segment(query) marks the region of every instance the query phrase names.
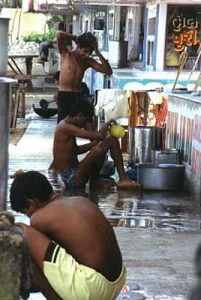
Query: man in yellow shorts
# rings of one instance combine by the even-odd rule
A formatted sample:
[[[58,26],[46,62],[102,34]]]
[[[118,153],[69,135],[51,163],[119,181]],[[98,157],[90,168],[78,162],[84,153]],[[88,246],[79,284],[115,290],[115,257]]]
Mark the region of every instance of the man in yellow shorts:
[[[30,226],[23,224],[25,237],[27,241],[29,252],[35,266],[32,281],[34,288],[40,290],[48,300],[57,300],[61,299],[68,300],[111,300],[116,298],[125,282],[126,276],[126,269],[122,262],[122,256],[113,230],[110,224],[97,206],[88,199],[84,197],[65,197],[58,194],[54,193],[51,185],[45,176],[38,172],[34,171],[28,171],[17,176],[14,180],[11,186],[10,195],[11,206],[13,210],[26,214],[30,219]]]

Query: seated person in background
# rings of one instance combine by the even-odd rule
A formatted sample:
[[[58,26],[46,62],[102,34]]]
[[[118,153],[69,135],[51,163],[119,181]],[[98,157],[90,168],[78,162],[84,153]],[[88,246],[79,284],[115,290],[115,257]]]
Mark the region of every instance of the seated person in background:
[[[49,49],[51,48],[55,48],[54,43],[53,41],[46,41],[42,42],[39,46],[39,56],[41,61],[43,62],[48,61]]]
[[[90,92],[88,87],[86,83],[84,82],[82,82],[81,87],[82,87],[83,99],[85,99],[91,102],[93,102],[94,101],[94,97],[90,97]],[[97,119],[95,115],[94,113],[94,115],[91,122],[86,122],[85,129],[92,130],[96,130],[97,128]],[[48,173],[49,172],[57,173],[57,168],[53,157],[53,160],[50,165],[48,169]],[[60,71],[57,71],[54,76],[55,82],[57,85],[59,81]],[[58,90],[54,95],[54,100],[57,105],[58,103]]]
[[[98,207],[87,198],[83,197],[65,197],[54,193],[51,185],[45,176],[38,172],[34,171],[28,171],[17,176],[11,185],[10,196],[11,206],[13,210],[26,214],[30,219],[30,226],[22,224],[30,255],[33,261],[38,269],[38,273],[33,274],[32,281],[34,287],[40,290],[48,300],[85,300],[89,299],[98,300],[111,300],[116,298],[125,282],[126,276],[126,269],[122,262],[122,256],[112,227]]]
[[[137,183],[127,178],[124,168],[122,155],[118,139],[108,134],[109,128],[112,123],[114,123],[114,119],[109,121],[98,131],[94,130],[88,130],[82,129],[85,127],[86,123],[91,121],[94,115],[94,108],[92,104],[85,100],[80,100],[72,105],[68,116],[57,125],[55,132],[53,150],[53,155],[56,168],[59,172],[61,177],[67,188],[84,187],[89,179],[91,184],[97,186],[98,184],[112,186],[117,185],[118,188],[125,189],[140,187]],[[105,158],[105,156],[109,149],[111,153],[111,156],[113,160],[119,176],[119,180],[116,184],[112,179],[108,182],[100,180],[99,172],[103,165]],[[83,138],[88,139],[92,142],[82,145],[77,145],[76,138]],[[84,153],[89,152],[82,161],[78,161],[78,155]]]

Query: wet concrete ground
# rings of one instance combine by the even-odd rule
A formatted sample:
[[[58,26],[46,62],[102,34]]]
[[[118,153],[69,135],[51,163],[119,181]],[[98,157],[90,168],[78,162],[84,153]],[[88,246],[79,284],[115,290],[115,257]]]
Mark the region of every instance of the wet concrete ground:
[[[185,191],[171,192],[146,192],[138,193],[131,191],[118,191],[114,189],[103,189],[89,190],[87,186],[85,190],[77,190],[76,194],[88,196],[91,200],[96,202],[100,208],[114,227],[128,272],[126,285],[119,296],[118,300],[127,298],[135,300],[145,299],[154,300],[182,300],[187,299],[188,294],[196,280],[194,273],[194,255],[198,245],[201,241],[200,228],[200,209],[193,200],[191,196]],[[56,116],[49,119],[42,119],[34,113],[28,116],[31,120],[26,132],[23,137],[16,146],[10,144],[9,175],[20,169],[27,170],[38,170],[47,176],[54,186],[55,190],[65,192],[63,185],[60,178],[55,178],[50,176],[47,171],[49,165],[52,159],[52,146],[54,130],[56,125]],[[29,300],[41,300],[45,298],[40,294],[31,294]],[[16,220],[29,221],[22,215],[16,214]],[[9,179],[9,186],[13,180]],[[8,210],[10,208],[8,200]]]

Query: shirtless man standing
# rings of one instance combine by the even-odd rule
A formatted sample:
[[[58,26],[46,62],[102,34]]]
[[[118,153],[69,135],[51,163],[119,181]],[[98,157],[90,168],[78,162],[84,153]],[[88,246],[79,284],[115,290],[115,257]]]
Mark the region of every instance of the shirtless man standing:
[[[40,290],[48,300],[85,300],[89,299],[98,300],[112,300],[116,298],[125,282],[126,276],[126,269],[122,261],[122,256],[112,227],[98,207],[87,198],[83,197],[65,197],[54,193],[51,185],[45,176],[38,172],[34,171],[28,171],[17,176],[11,185],[10,196],[11,206],[13,210],[26,214],[30,219],[30,226],[22,224],[30,255],[36,266],[32,278],[33,287]]]
[[[103,73],[107,75],[111,75],[112,71],[111,67],[107,60],[103,57],[98,48],[96,37],[92,33],[88,32],[83,34],[79,36],[72,35],[62,32],[57,32],[57,42],[61,57],[61,64],[59,85],[58,102],[58,122],[63,119],[68,115],[71,105],[77,100],[82,99],[82,89],[81,85],[84,75],[85,71],[90,67],[99,72]],[[66,45],[73,41],[78,45],[75,51],[70,50]],[[101,63],[98,62],[90,56],[93,50],[98,57]]]
[[[116,184],[113,180],[101,182],[101,186],[108,184],[111,186],[117,185],[117,188],[122,189],[138,188],[140,186],[136,182],[132,181],[126,176],[123,164],[123,160],[118,139],[109,134],[109,127],[115,120],[111,120],[104,125],[99,131],[91,130],[84,130],[85,124],[92,119],[94,112],[94,106],[85,100],[80,100],[72,105],[68,116],[57,125],[54,138],[53,152],[54,160],[56,167],[59,172],[61,177],[67,188],[84,187],[88,180],[93,184],[100,183],[100,179],[99,172],[104,162],[106,153],[110,150],[115,165],[119,176],[119,180]],[[91,140],[91,142],[81,145],[77,145],[76,140],[77,137]],[[78,161],[78,154],[89,152],[82,161]]]

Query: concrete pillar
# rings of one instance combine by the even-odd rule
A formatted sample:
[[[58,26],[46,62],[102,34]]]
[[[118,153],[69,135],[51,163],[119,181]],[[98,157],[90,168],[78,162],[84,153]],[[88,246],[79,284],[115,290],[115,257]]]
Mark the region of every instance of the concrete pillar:
[[[0,211],[6,209],[7,189],[7,184],[8,162],[8,150],[9,124],[9,118],[10,112],[9,114],[10,91],[10,87],[11,83],[16,81],[6,78],[0,77],[0,147],[1,151],[0,160]],[[6,75],[8,55],[8,34],[9,18],[0,18],[0,43],[1,47],[0,66],[0,75],[4,76]]]
[[[157,40],[156,51],[156,71],[163,71],[164,69],[164,63],[165,51],[166,33],[166,28],[167,10],[167,4],[165,3],[160,3],[159,9],[158,22]]]
[[[119,41],[120,37],[120,29],[121,13],[121,7],[119,6],[115,6],[114,9],[114,17],[115,15],[114,23],[113,40],[118,41]]]
[[[7,69],[8,53],[8,34],[9,18],[4,18],[0,17],[0,42],[1,48],[0,65],[0,76],[5,76],[6,74]]]
[[[11,88],[12,83],[17,82],[14,80],[0,77],[0,152],[1,150],[0,157],[0,211],[6,209],[7,189],[8,164],[8,143],[9,133],[10,121],[9,114],[10,116],[9,109],[9,104],[10,100]]]

